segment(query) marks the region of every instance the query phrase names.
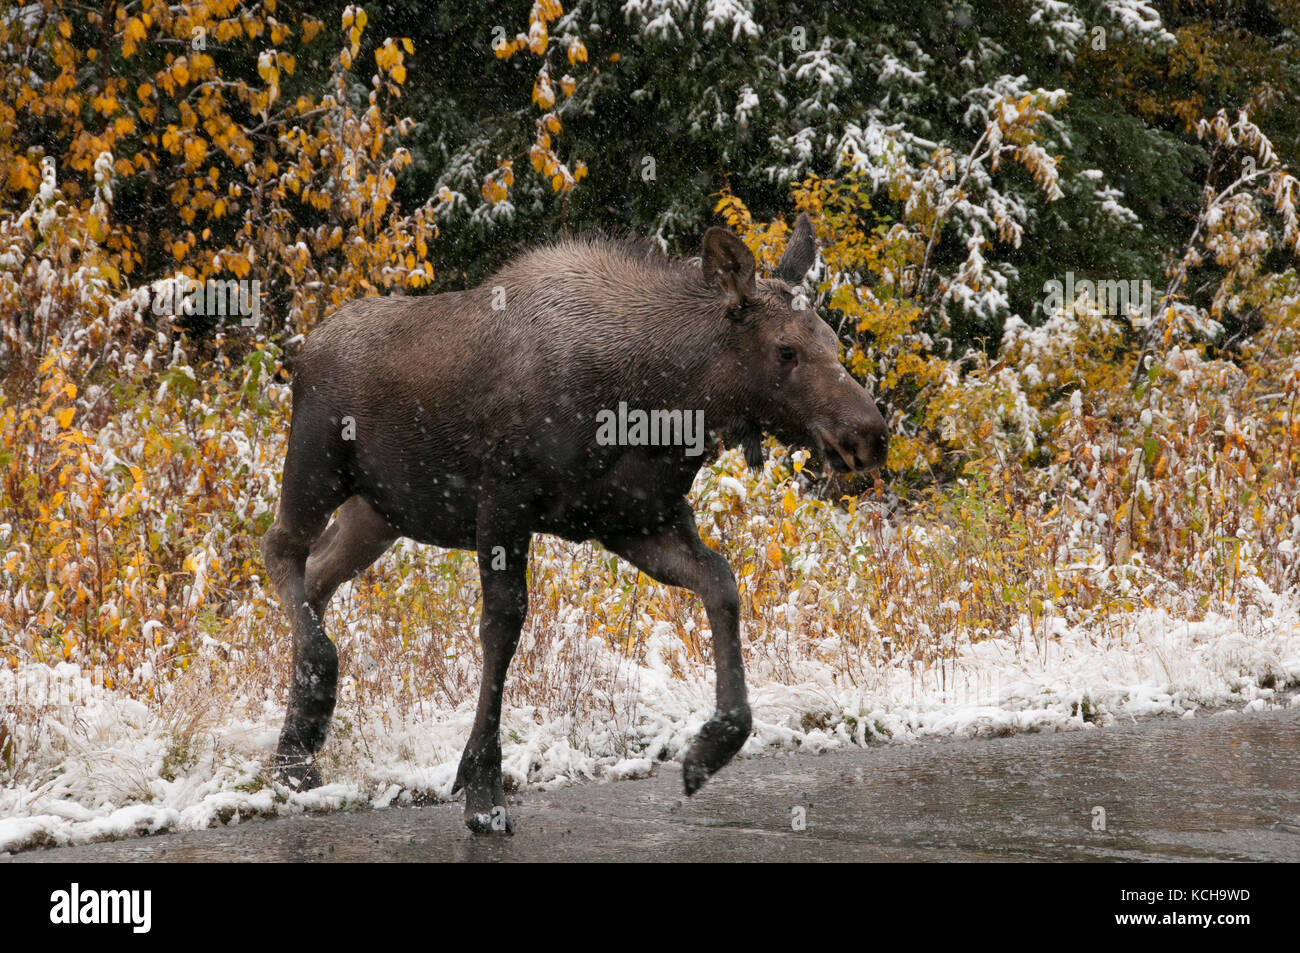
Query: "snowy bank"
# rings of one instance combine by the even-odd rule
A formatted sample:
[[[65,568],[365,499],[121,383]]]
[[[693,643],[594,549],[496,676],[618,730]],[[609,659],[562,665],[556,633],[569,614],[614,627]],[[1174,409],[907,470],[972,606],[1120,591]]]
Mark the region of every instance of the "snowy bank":
[[[150,706],[97,686],[73,665],[0,672],[0,696],[8,739],[0,739],[1,766],[15,779],[0,791],[0,850],[14,851],[237,823],[250,817],[447,800],[473,715],[471,703],[440,711],[426,705],[382,711],[356,706],[345,678],[335,725],[320,762],[328,785],[300,794],[270,781],[269,768],[284,711],[269,700],[236,699],[205,705],[202,685]],[[1300,682],[1300,601],[1274,597],[1271,614],[1240,620],[1215,615],[1190,623],[1153,610],[1134,613],[1104,636],[1057,623],[1051,637],[1034,639],[1027,633],[957,646],[951,659],[924,667],[906,658],[846,673],[837,639],[823,640],[812,654],[784,652],[779,639],[746,644],[755,729],[741,757],[800,747],[817,751],[845,746],[1045,731],[1087,730],[1121,720],[1159,715],[1191,717],[1200,709],[1263,710],[1300,701],[1286,691]],[[502,730],[506,783],[542,789],[583,781],[640,777],[681,756],[712,709],[712,673],[700,664],[685,662],[671,626],[659,622],[649,634],[643,664],[571,629],[550,646],[553,652],[578,638],[600,702],[580,716],[530,706],[507,708]]]

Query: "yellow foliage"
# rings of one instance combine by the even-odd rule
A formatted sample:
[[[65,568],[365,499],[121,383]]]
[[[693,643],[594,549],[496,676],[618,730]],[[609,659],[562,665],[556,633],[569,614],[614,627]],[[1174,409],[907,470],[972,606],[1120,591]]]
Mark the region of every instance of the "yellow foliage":
[[[550,110],[555,104],[555,93],[545,72],[540,72],[535,80],[532,95],[532,100],[541,110]]]

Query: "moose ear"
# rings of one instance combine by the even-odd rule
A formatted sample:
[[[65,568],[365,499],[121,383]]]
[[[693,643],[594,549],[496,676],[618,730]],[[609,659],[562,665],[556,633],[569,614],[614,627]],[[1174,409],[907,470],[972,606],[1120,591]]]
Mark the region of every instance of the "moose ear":
[[[731,231],[718,227],[710,227],[703,235],[701,253],[704,275],[707,281],[716,282],[728,296],[730,309],[736,309],[756,297],[755,260],[752,254],[742,241]]]
[[[804,278],[816,257],[816,245],[811,221],[807,213],[800,213],[795,228],[780,262],[774,273],[776,277],[790,284],[799,284]]]

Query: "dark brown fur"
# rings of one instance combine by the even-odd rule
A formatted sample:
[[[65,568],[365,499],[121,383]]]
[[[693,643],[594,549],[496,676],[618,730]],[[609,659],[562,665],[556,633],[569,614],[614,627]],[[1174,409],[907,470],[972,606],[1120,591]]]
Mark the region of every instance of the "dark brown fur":
[[[816,255],[810,223],[803,215],[775,278],[755,280],[753,256],[730,231],[706,231],[700,265],[650,256],[637,244],[599,239],[565,241],[526,252],[477,289],[428,297],[367,298],[347,304],[311,334],[299,359],[293,386],[294,409],[278,517],[262,543],[269,574],[293,622],[294,668],[290,699],[277,759],[282,773],[297,785],[320,782],[312,761],[324,740],[336,698],[337,654],[320,621],[336,587],[372,563],[399,535],[448,548],[477,549],[484,597],[481,629],[484,669],[479,708],[456,783],[466,790],[466,823],[477,832],[511,829],[501,788],[499,733],[501,690],[527,608],[525,566],[531,534],[542,531],[573,540],[596,539],[659,581],[692,589],[703,598],[715,639],[718,708],[683,761],[686,791],[692,793],[742,746],[751,728],[739,642],[737,589],[725,559],[700,541],[686,496],[704,456],[688,456],[680,446],[602,446],[596,442],[597,414],[625,402],[630,408],[703,411],[708,430],[745,435],[751,462],[759,433],[820,448],[839,470],[876,469],[885,461],[885,425],[870,398],[839,364],[836,337],[812,310],[793,311],[790,283],[800,281]]]

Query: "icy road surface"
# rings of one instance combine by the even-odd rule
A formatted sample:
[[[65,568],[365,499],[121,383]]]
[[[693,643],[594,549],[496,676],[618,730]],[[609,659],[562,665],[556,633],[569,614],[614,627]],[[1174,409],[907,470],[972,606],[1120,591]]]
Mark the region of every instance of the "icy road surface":
[[[574,786],[550,792],[525,792],[512,808],[520,829],[514,837],[472,837],[462,826],[460,804],[375,810],[246,822],[231,827],[19,854],[14,861],[446,861],[953,860],[1300,860],[1300,707],[1289,710],[1149,722],[1087,731],[978,740],[952,740],[741,760],[727,768],[690,801],[682,797],[680,766],[662,764],[651,778]]]

